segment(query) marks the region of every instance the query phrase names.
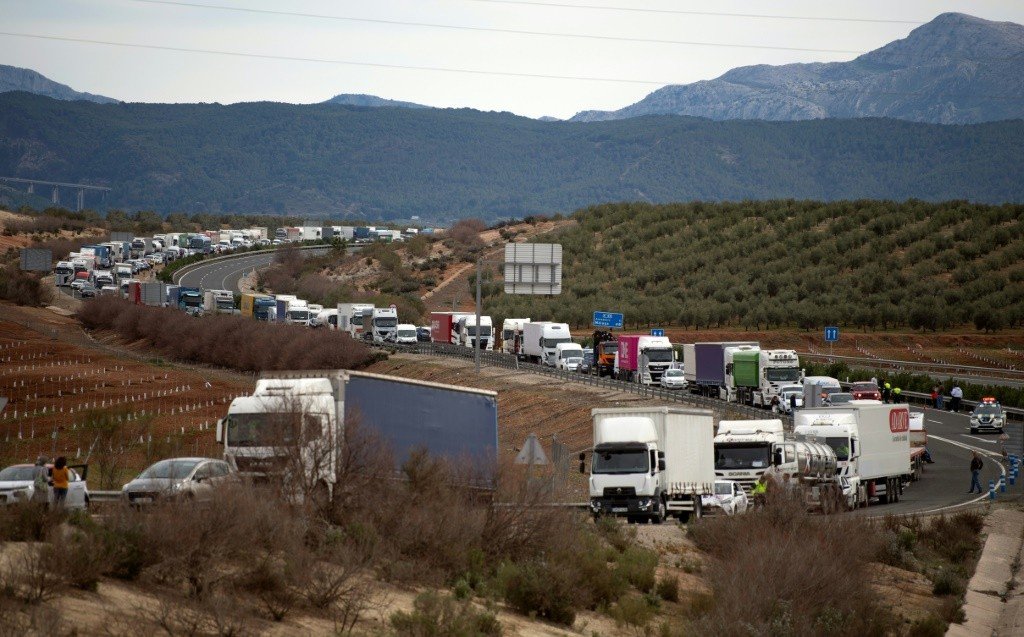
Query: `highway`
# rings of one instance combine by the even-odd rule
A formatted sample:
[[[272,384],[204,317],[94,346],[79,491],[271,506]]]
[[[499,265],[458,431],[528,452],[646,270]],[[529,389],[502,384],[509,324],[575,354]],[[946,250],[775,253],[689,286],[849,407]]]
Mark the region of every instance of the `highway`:
[[[182,286],[197,287],[204,289],[220,289],[238,292],[241,278],[253,270],[268,267],[273,261],[275,254],[271,252],[249,255],[242,255],[232,258],[214,261],[196,266],[181,276],[177,283]],[[326,247],[304,251],[308,255],[318,256],[325,253],[330,247]]]

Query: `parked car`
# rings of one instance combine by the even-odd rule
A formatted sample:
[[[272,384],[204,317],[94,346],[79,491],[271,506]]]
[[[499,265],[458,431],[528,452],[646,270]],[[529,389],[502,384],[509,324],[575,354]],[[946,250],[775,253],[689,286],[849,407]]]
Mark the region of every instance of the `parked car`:
[[[854,398],[853,394],[844,392],[837,392],[829,394],[825,399],[823,403],[827,406],[834,406],[846,404],[855,399]]]
[[[779,392],[781,401],[773,406],[773,413],[792,413],[793,403],[792,397],[795,397],[795,404],[796,408],[803,408],[804,389],[802,385],[787,385],[780,388]]]
[[[853,395],[854,399],[860,400],[864,399],[873,400],[881,400],[881,393],[877,384],[870,382],[856,382],[851,385],[849,392]]]
[[[594,373],[594,353],[592,348],[584,349],[583,359],[578,366],[576,370],[579,373],[587,374],[589,375]]]
[[[701,496],[701,504],[706,514],[723,513],[727,515],[733,515],[746,513],[748,509],[748,497],[740,484],[730,480],[716,480],[714,484],[714,494]]]
[[[431,328],[428,326],[421,326],[416,328],[418,342],[431,342]]]
[[[7,467],[0,472],[0,506],[16,503],[32,501],[35,492],[34,481],[36,466],[29,464],[18,464]],[[69,466],[69,486],[64,508],[78,510],[83,510],[88,507],[89,501],[88,489],[86,479],[88,465],[77,465],[73,468]],[[54,499],[52,486],[48,486],[47,500],[51,505]],[[54,466],[49,463],[46,467],[48,473]],[[82,469],[82,474],[78,473],[77,469]]]
[[[212,500],[218,487],[240,482],[237,472],[226,462],[222,460],[198,457],[184,457],[167,459],[156,462],[123,487],[122,491],[125,499],[132,505],[147,505],[164,498],[179,498],[189,500]]]
[[[688,386],[688,382],[685,377],[683,369],[667,369],[662,375],[660,383],[663,388],[670,389],[686,389]]]

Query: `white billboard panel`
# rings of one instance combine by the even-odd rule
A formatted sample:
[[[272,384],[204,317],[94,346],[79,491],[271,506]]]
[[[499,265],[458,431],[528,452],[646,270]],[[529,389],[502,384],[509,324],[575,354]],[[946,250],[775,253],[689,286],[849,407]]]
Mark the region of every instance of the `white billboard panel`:
[[[508,243],[505,248],[504,278],[505,282],[505,292],[511,294],[536,294],[551,295],[560,294],[562,273],[562,245],[555,244]]]

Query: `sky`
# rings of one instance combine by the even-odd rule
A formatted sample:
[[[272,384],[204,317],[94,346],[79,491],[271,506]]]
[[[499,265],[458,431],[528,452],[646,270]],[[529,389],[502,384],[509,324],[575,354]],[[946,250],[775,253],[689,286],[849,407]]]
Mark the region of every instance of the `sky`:
[[[530,116],[568,117],[581,110],[622,108],[664,85],[711,79],[739,65],[848,60],[900,38],[942,12],[957,11],[992,20],[1024,23],[1024,2],[1017,0],[864,0],[857,2],[793,0],[399,0],[250,0],[0,0],[0,59],[0,64],[29,68],[72,88],[132,102],[265,102],[316,103],[341,93],[362,93],[440,107],[465,107]],[[12,34],[92,41],[88,42],[23,37]],[[160,49],[113,46],[109,43],[143,45]]]

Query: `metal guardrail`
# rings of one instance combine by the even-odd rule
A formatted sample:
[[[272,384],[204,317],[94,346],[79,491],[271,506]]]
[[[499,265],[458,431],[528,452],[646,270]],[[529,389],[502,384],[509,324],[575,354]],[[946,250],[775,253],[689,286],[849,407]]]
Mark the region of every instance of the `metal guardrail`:
[[[121,491],[99,491],[89,490],[88,494],[90,502],[116,502],[122,500],[123,494]]]
[[[772,412],[747,405],[726,402],[719,399],[693,394],[686,390],[670,390],[659,387],[557,369],[549,366],[519,361],[515,355],[491,351],[480,351],[480,359],[482,364],[537,373],[563,381],[627,392],[639,395],[643,397],[681,403],[702,408],[722,410],[732,410],[756,419],[762,419]],[[380,348],[453,358],[463,358],[474,359],[474,350],[470,347],[441,343],[389,344],[375,345]],[[787,425],[792,426],[792,418],[785,414],[772,414],[770,418],[779,418]]]
[[[172,278],[173,284],[177,284],[180,278],[192,270],[212,263],[227,260],[242,258],[255,255],[273,253],[278,250],[279,246],[274,248],[259,250],[252,250],[238,253],[234,253],[200,260],[181,267],[172,274]],[[318,244],[314,245],[309,245],[295,246],[301,250],[307,250],[326,249],[332,246],[329,244]]]
[[[1000,380],[1024,380],[1024,370],[1001,368],[995,368],[947,363],[929,363],[917,361],[908,361],[893,359],[883,359],[805,352],[798,352],[799,357],[856,363],[874,368],[893,368],[905,370],[915,370],[953,375],[957,373],[980,374],[989,374]]]

